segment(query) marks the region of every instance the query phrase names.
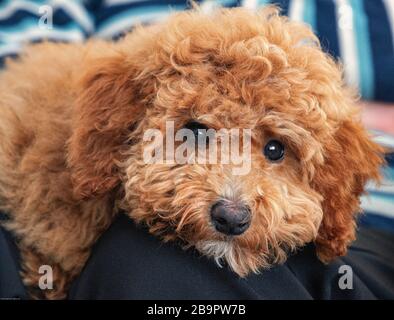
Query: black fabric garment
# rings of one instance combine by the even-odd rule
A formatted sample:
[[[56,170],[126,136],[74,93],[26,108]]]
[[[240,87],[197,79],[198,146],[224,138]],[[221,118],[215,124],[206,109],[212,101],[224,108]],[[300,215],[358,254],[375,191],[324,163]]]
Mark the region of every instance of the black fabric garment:
[[[324,265],[316,258],[314,245],[310,244],[288,259],[286,263],[257,275],[253,274],[244,279],[240,278],[225,267],[221,269],[212,261],[192,250],[184,251],[174,244],[164,244],[141,228],[136,226],[126,216],[121,215],[99,241],[95,247],[92,255],[80,277],[75,281],[70,294],[70,299],[394,299],[394,235],[368,229],[360,229],[358,239],[345,258],[339,259],[328,265]],[[340,290],[337,280],[344,275],[338,273],[339,267],[345,264],[351,266],[353,271],[353,289]]]
[[[27,296],[19,274],[19,260],[20,260],[18,251],[13,238],[9,233],[0,227],[0,299],[8,298],[15,299],[21,298],[26,300]],[[6,219],[6,215],[0,212],[0,222],[5,221]]]
[[[313,244],[309,245],[290,257],[284,265],[275,267],[258,275],[253,274],[244,279],[240,278],[225,267],[220,269],[211,259],[201,256],[194,250],[184,251],[174,244],[164,244],[154,237],[148,234],[144,228],[136,227],[133,222],[124,215],[120,215],[109,229],[99,240],[93,250],[92,255],[79,278],[72,284],[69,299],[394,299],[394,235],[369,229],[361,229],[355,244],[351,247],[347,256],[328,265],[323,264],[316,258]],[[9,234],[0,228],[0,298],[21,297],[25,299],[26,295],[18,274],[18,256],[16,248]],[[353,270],[353,289],[341,290],[338,285],[339,276],[338,269],[344,264],[350,265]]]

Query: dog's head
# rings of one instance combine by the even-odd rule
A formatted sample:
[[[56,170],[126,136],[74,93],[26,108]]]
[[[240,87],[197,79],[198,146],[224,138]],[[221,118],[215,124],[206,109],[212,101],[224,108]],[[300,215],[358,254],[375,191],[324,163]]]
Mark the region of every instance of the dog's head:
[[[359,198],[368,179],[377,179],[382,161],[380,148],[372,142],[358,120],[358,111],[353,105],[352,97],[343,86],[340,71],[331,58],[322,52],[316,38],[307,27],[279,16],[275,8],[269,8],[256,14],[242,9],[221,10],[209,15],[197,10],[176,14],[158,27],[140,28],[117,44],[104,46],[90,60],[80,86],[81,90],[75,108],[74,131],[69,144],[69,164],[72,169],[76,197],[82,198],[100,197],[116,192],[133,218],[148,225],[151,231],[167,240],[178,239],[219,260],[223,259],[240,275],[283,261],[288,252],[311,241],[315,241],[320,259],[327,261],[346,252],[346,246],[354,239],[355,215],[359,210]],[[246,140],[241,141],[241,153],[248,152],[244,160],[248,163],[246,172],[236,174],[234,168],[241,166],[231,161],[224,163],[219,155],[217,163],[149,163],[143,159],[150,142],[143,137],[151,129],[159,129],[165,142],[169,138],[168,124],[173,124],[175,133],[186,127],[196,138],[204,134],[204,129],[216,130],[238,128],[242,132],[247,130],[251,148],[242,148]],[[196,154],[208,146],[205,140],[201,139]],[[183,143],[175,140],[175,148]],[[167,145],[155,153],[168,149]]]

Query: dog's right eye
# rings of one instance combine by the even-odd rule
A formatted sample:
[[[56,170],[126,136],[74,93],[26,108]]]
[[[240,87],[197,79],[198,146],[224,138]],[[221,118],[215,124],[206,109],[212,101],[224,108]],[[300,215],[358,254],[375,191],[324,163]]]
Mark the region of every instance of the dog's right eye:
[[[201,123],[194,121],[190,121],[183,127],[186,129],[187,129],[191,130],[196,138],[197,140],[200,136],[200,139],[206,135],[208,128],[207,126]]]

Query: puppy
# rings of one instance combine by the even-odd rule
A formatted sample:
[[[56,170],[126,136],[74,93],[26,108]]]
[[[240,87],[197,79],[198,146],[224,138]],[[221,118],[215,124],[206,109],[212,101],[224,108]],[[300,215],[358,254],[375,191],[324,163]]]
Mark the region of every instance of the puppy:
[[[120,210],[164,240],[177,240],[185,246],[194,246],[204,255],[225,263],[241,277],[284,261],[289,253],[309,242],[315,241],[318,256],[324,263],[346,253],[347,247],[355,236],[355,217],[360,210],[359,198],[368,179],[378,179],[383,150],[370,139],[359,121],[359,110],[355,107],[353,95],[344,87],[340,69],[329,56],[322,52],[317,39],[309,28],[280,16],[276,8],[269,7],[257,13],[241,9],[221,9],[209,15],[196,10],[174,14],[166,21],[155,27],[140,27],[116,43],[93,41],[86,44],[41,44],[27,48],[19,59],[9,62],[0,77],[0,204],[9,217],[4,226],[16,236],[22,257],[23,280],[33,297],[58,299],[65,298],[69,284],[85,264],[92,246]],[[250,171],[236,176],[233,171],[234,164],[166,163],[146,163],[143,156],[148,143],[143,134],[150,129],[159,129],[165,137],[167,122],[173,122],[176,130],[187,128],[198,135],[205,129],[250,129]],[[54,277],[53,289],[41,291],[38,286],[41,265],[51,265]]]

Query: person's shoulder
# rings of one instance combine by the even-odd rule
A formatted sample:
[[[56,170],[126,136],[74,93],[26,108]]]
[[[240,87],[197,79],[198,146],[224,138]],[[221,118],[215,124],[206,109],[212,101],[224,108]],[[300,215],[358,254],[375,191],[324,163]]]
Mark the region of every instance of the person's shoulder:
[[[146,228],[137,225],[125,215],[119,215],[110,228],[104,233],[95,246],[89,259],[82,273],[74,283],[69,294],[69,299],[314,299],[341,299],[374,298],[375,294],[369,290],[365,284],[368,280],[355,275],[354,290],[343,290],[339,287],[340,269],[341,265],[357,263],[360,258],[359,254],[356,260],[351,253],[346,260],[338,259],[328,265],[321,263],[316,257],[314,245],[310,244],[289,257],[286,263],[244,278],[239,277],[225,266],[219,267],[213,260],[199,254],[193,249],[184,250],[176,243],[164,243],[159,239],[150,234]],[[380,268],[378,263],[374,269]]]
[[[27,294],[19,275],[20,266],[20,262],[19,253],[13,237],[8,231],[4,229],[1,225],[7,218],[5,214],[0,211],[0,299],[27,299]]]
[[[222,295],[226,298],[235,298],[227,284],[220,286],[217,281],[224,271],[230,281],[238,281],[237,277],[230,272],[219,268],[216,264],[191,249],[183,250],[181,246],[174,243],[164,243],[149,233],[144,227],[138,225],[121,213],[112,225],[102,236],[94,247],[91,255],[81,275],[73,284],[70,295],[70,299],[107,299],[180,299],[195,298],[205,299],[214,298],[212,292]],[[201,288],[201,291],[196,291],[195,288]]]

